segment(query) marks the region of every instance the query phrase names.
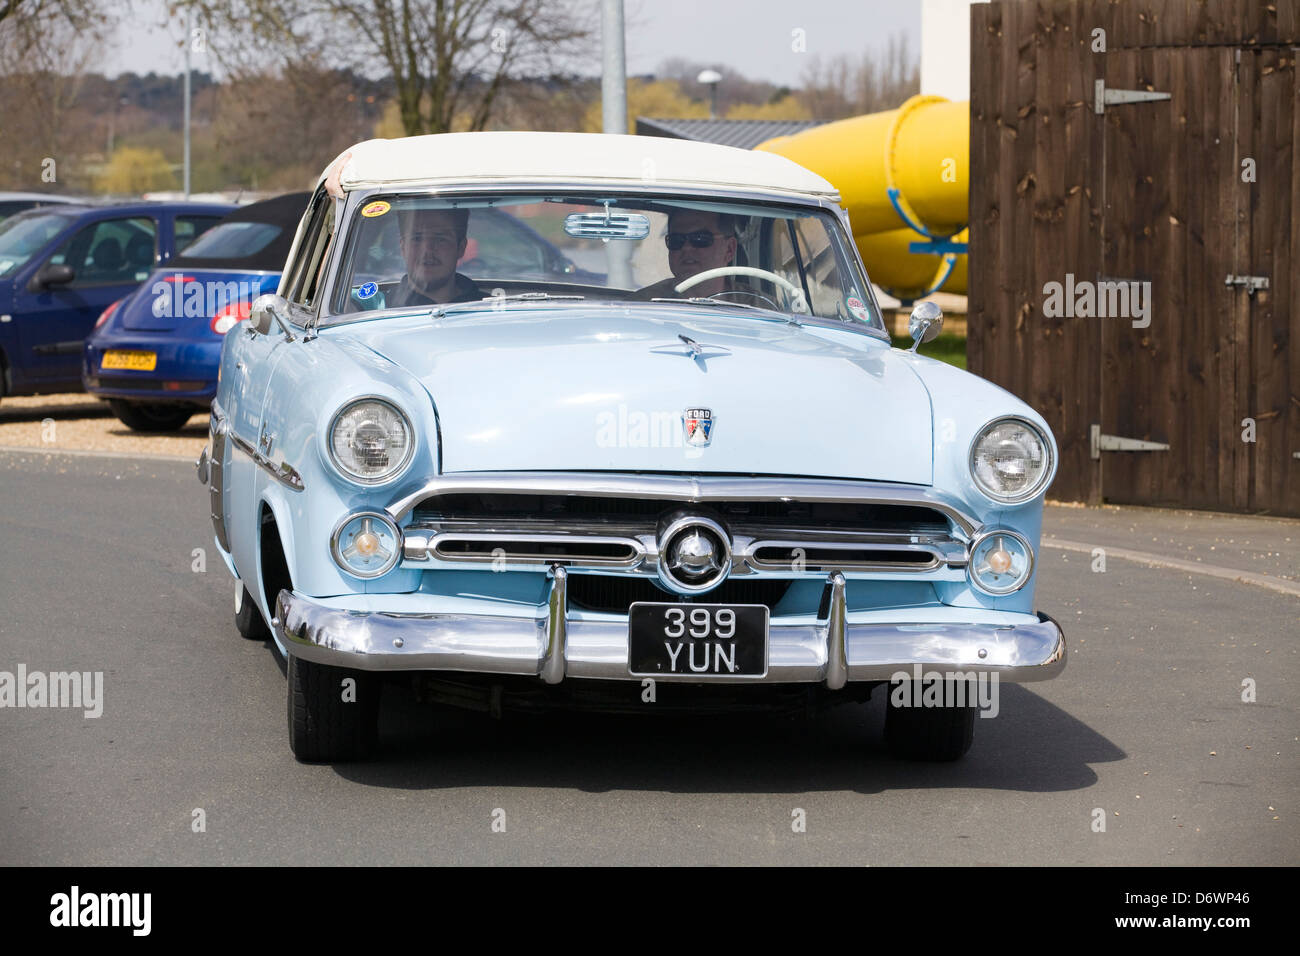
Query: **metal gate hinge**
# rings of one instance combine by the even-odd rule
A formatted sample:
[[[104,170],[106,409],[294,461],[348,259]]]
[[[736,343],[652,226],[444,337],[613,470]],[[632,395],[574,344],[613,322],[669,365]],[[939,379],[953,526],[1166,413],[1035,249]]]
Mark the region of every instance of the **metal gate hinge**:
[[[1094,112],[1099,115],[1104,114],[1106,105],[1121,105],[1135,103],[1168,100],[1172,99],[1172,94],[1168,92],[1159,92],[1140,90],[1106,89],[1104,79],[1096,79],[1094,86]]]
[[[1225,280],[1225,286],[1244,286],[1251,297],[1259,290],[1268,290],[1270,281],[1268,276],[1228,275]]]
[[[1099,460],[1101,451],[1164,451],[1170,448],[1168,444],[1110,435],[1102,433],[1100,424],[1091,424],[1090,429],[1090,457],[1094,460]]]

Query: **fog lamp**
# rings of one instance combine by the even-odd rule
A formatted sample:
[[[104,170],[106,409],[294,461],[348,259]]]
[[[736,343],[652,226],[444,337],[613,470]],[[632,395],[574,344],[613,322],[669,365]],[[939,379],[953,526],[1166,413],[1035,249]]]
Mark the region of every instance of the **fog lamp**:
[[[395,566],[401,555],[401,533],[388,515],[377,512],[359,512],[346,517],[336,528],[331,538],[331,552],[335,561],[344,571],[358,578],[374,578],[385,574]]]
[[[986,593],[994,595],[1004,595],[1020,589],[1028,582],[1032,574],[1034,562],[1033,551],[1027,540],[1018,533],[1004,530],[993,530],[980,533],[973,541],[970,552],[968,574],[973,585]]]

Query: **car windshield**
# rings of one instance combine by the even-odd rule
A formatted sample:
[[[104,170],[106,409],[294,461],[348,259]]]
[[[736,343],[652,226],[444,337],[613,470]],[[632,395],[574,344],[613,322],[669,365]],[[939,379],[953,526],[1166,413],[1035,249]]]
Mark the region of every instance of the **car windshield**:
[[[445,303],[481,303],[483,299],[528,303],[551,298],[561,301],[660,301],[664,307],[705,303],[747,311],[759,310],[790,316],[813,316],[883,329],[867,280],[836,217],[816,207],[612,194],[593,198],[564,195],[508,195],[449,198],[391,195],[368,196],[352,220],[331,305],[334,314]]]
[[[67,227],[69,220],[68,214],[37,212],[19,214],[0,223],[0,279],[9,277],[26,263]]]

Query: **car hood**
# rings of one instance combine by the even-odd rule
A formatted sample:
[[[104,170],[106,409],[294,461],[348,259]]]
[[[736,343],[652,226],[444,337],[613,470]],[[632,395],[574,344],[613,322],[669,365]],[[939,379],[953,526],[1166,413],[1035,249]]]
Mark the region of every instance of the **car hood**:
[[[861,334],[686,307],[612,309],[607,307],[521,308],[510,305],[496,312],[453,313],[442,318],[352,327],[359,341],[416,376],[432,396],[438,413],[443,472],[498,470],[648,471],[819,476],[929,484],[932,480],[932,425],[929,393],[909,366],[881,340]],[[708,410],[712,421],[707,448],[688,442],[684,418],[706,416],[692,410]],[[682,336],[704,348],[698,358]]]

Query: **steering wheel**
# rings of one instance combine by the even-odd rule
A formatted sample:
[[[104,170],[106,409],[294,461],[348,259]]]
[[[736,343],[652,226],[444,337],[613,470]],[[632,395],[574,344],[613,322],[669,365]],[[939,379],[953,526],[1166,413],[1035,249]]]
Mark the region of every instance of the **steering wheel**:
[[[749,289],[733,289],[729,290],[723,290],[707,297],[711,299],[722,296],[731,295],[742,295],[754,297],[762,300],[770,305],[773,311],[780,312],[781,308],[768,296],[755,290]]]
[[[674,287],[676,292],[681,293],[694,286],[710,279],[725,276],[742,276],[759,278],[771,281],[789,294],[791,301],[791,310],[798,314],[809,314],[809,310],[803,291],[785,278],[770,271],[748,266],[725,266],[701,272],[682,281]]]

